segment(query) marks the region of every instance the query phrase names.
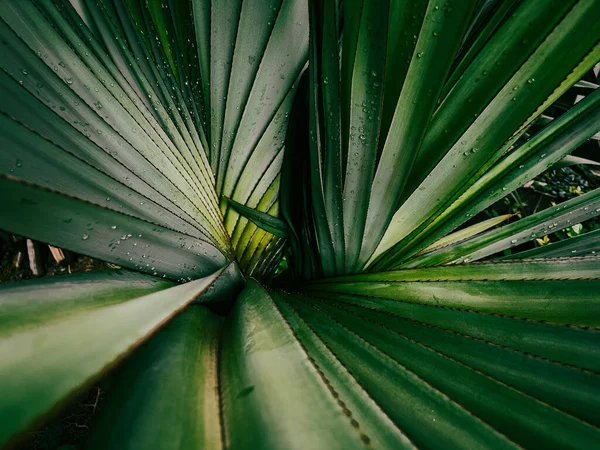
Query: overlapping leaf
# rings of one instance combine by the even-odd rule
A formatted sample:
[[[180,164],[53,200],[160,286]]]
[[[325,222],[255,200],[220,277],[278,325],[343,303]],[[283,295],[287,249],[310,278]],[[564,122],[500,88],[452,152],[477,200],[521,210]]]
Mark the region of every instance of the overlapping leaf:
[[[37,285],[14,289],[4,287],[0,305],[9,317],[13,316],[20,324],[10,326],[10,332],[3,332],[3,338],[0,342],[0,382],[3,398],[0,408],[0,443],[4,445],[13,434],[21,431],[98,374],[128,353],[170,318],[209,289],[224,270],[220,270],[210,276],[167,289],[164,282],[143,276],[130,276],[125,285],[122,275],[91,274],[82,279],[85,283],[70,282],[70,289],[65,293],[63,283],[46,282],[44,288],[56,291],[44,303],[45,292]],[[65,308],[65,303],[72,303],[75,299],[82,303],[70,310]],[[29,308],[24,308],[17,300],[29,301]],[[140,296],[143,290],[157,292]],[[39,322],[36,327],[31,327],[31,321]],[[103,281],[102,292],[97,285]],[[43,320],[36,316],[44,313]],[[224,291],[224,297],[231,293]]]
[[[7,102],[3,102],[3,145],[10,149],[2,163],[3,173],[86,200],[211,242],[230,259],[236,254],[247,271],[269,259],[272,252],[264,252],[275,236],[265,236],[219,199],[222,194],[262,212],[277,213],[278,178],[288,113],[300,73],[306,63],[308,34],[306,4],[297,0],[223,3],[207,1],[175,2],[102,1],[77,3],[77,9],[66,1],[4,2],[0,11],[3,52],[0,75]],[[263,269],[272,274],[277,259]]]
[[[593,448],[599,440],[600,276],[596,230],[495,262],[471,263],[596,216],[600,209],[598,189],[516,221],[511,215],[464,224],[487,207],[561,160],[600,130],[600,90],[596,89],[600,56],[599,2],[477,1],[258,0],[124,1],[9,0],[0,4],[0,86],[4,96],[0,112],[0,190],[7,199],[0,227],[148,274],[102,273],[4,288],[0,294],[0,355],[0,444],[19,434],[191,303],[125,362],[88,445],[94,448],[434,448],[566,448]],[[270,280],[284,252],[290,268],[275,290],[250,279],[237,297],[245,275]],[[236,302],[226,319],[193,302],[220,302],[220,311]],[[186,283],[178,286],[151,273]]]

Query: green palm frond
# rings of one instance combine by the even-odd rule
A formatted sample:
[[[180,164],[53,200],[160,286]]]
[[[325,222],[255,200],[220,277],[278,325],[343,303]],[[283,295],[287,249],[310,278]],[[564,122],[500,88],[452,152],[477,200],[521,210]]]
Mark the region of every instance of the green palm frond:
[[[530,241],[600,218],[599,188],[530,214],[487,214],[496,203],[551,168],[599,163],[571,154],[600,133],[600,3],[592,0],[460,0],[243,0],[4,0],[0,5],[0,190],[4,201],[0,229],[115,264],[113,271],[69,275],[0,286],[0,447],[26,442],[27,433],[114,366],[114,386],[87,436],[86,448],[217,448],[595,448],[600,440],[600,267],[598,230],[591,226],[577,236],[532,249]]]

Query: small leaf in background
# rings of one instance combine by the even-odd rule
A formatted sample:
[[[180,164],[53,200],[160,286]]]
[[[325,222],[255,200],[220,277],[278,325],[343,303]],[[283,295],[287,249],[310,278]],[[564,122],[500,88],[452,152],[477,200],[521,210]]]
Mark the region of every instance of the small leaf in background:
[[[543,246],[551,242],[548,236],[546,235],[542,237],[544,238],[537,238],[536,241],[540,246]]]
[[[569,192],[572,193],[579,195],[582,195],[583,193],[580,186],[570,186],[569,188]]]
[[[573,237],[578,235],[581,234],[581,233],[583,229],[583,225],[581,224],[576,224],[572,226],[567,230],[567,235],[568,233],[569,237]]]

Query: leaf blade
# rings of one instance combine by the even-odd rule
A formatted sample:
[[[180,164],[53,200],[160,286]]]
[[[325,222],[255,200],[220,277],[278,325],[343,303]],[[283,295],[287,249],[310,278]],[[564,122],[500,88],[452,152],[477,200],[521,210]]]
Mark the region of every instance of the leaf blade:
[[[2,389],[5,394],[0,409],[3,424],[0,428],[0,442],[5,443],[13,435],[28,426],[63,398],[69,395],[106,367],[119,359],[189,303],[202,294],[220,276],[220,271],[207,277],[118,304],[79,314],[35,329],[16,333],[0,342],[1,361],[0,366]],[[14,352],[13,348],[19,348],[19,352]],[[62,358],[55,358],[58,353]]]

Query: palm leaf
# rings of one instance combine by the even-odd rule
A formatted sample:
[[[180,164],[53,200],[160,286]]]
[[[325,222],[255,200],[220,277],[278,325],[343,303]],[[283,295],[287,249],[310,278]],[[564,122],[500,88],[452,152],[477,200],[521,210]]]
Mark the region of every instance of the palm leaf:
[[[583,256],[594,256],[600,249],[600,230],[595,230],[577,236],[544,246],[542,246],[526,251],[520,252],[505,259],[551,258],[574,256],[580,257]]]
[[[104,302],[88,310],[83,310],[64,317],[46,316],[44,323],[34,329],[15,329],[2,340],[0,347],[1,360],[0,370],[4,395],[0,413],[2,420],[0,443],[4,444],[13,433],[20,431],[53,407],[58,401],[74,392],[98,373],[125,355],[166,321],[207,290],[223,270],[207,277],[144,296],[135,298],[134,291],[126,287],[117,296],[112,303]],[[79,285],[77,296],[83,299],[90,294],[93,286]],[[39,307],[27,312],[33,315],[41,313],[47,308],[38,298]],[[118,284],[112,287],[118,290]],[[62,301],[59,296],[55,301]]]
[[[172,279],[190,279],[198,274],[207,274],[223,266],[227,261],[221,252],[211,243],[109,209],[33,185],[24,183],[13,178],[2,176],[0,180],[0,190],[12,193],[7,198],[7,209],[2,218],[4,229],[14,232],[29,235],[58,247],[68,248],[127,267],[156,275],[167,276]],[[43,222],[39,220],[40,215],[45,218]]]
[[[480,445],[487,448],[511,448],[536,445],[559,446],[575,442],[582,447],[590,447],[598,437],[598,430],[584,420],[574,417],[496,377],[487,367],[483,371],[479,368],[490,361],[484,356],[476,362],[465,363],[454,358],[449,348],[438,343],[444,338],[435,334],[455,335],[439,329],[427,327],[427,323],[406,322],[406,319],[383,314],[363,314],[364,308],[351,312],[328,303],[307,300],[308,305],[301,301],[292,304],[307,322],[315,327],[315,332],[337,354],[339,359],[404,431],[416,446],[431,447],[441,440],[450,448]],[[579,386],[580,395],[588,396],[583,390],[591,383],[589,378]],[[579,378],[578,370],[570,369],[572,379]],[[480,401],[483,392],[487,399],[492,401]],[[557,424],[566,424],[558,432]],[[409,410],[411,415],[398,413]],[[462,351],[459,358],[466,359]],[[559,395],[552,395],[553,402]],[[463,381],[456,384],[457,377]]]
[[[6,80],[16,96],[33,95],[27,107],[10,101],[4,113],[58,145],[65,166],[69,161],[61,153],[77,151],[88,164],[91,158],[101,163],[94,168],[114,177],[120,171],[118,180],[192,225],[226,254],[230,254],[229,233],[233,233],[239,217],[235,211],[227,211],[224,224],[217,196],[222,193],[246,203],[251,192],[258,203],[274,192],[270,189],[282,159],[275,156],[282,151],[282,137],[295,83],[306,59],[306,47],[300,43],[307,38],[307,30],[298,24],[306,10],[301,2],[288,0],[271,5],[260,1],[254,6],[214,8],[211,13],[215,34],[210,42],[209,79],[202,79],[196,47],[203,55],[205,43],[185,46],[184,55],[173,50],[183,41],[197,39],[190,27],[177,26],[171,11],[181,16],[184,7],[167,9],[153,1],[147,9],[136,2],[107,2],[82,6],[81,12],[88,29],[68,2],[58,2],[59,9],[46,0],[35,4],[8,2],[2,9],[4,41],[10,50],[3,59],[3,69],[8,75],[17,73],[27,77],[18,88]],[[9,138],[10,144],[20,151],[27,131],[17,130]],[[202,6],[197,1],[198,26],[203,23]],[[273,16],[257,28],[256,16]],[[159,221],[147,212],[138,212],[140,218]],[[242,253],[250,241],[242,241],[237,253]],[[279,73],[277,85],[271,84],[271,74]],[[36,21],[35,29],[27,28],[27,20]],[[264,173],[264,165],[274,165],[271,173]],[[78,194],[85,200],[93,199],[85,191]],[[45,128],[59,119],[58,129]],[[227,27],[220,26],[227,20],[227,13],[232,15]],[[61,119],[75,126],[71,132]],[[40,123],[39,113],[45,118],[46,127]],[[201,95],[209,89],[210,99]],[[124,175],[123,168],[134,173]],[[218,33],[229,37],[225,42]],[[116,185],[111,191],[123,190]]]
[[[111,403],[104,406],[98,424],[90,441],[90,448],[133,448],[169,445],[173,448],[221,448],[221,439],[217,371],[218,334],[222,319],[201,306],[193,306],[181,313],[158,332],[134,354],[120,375],[111,397]]]
[[[590,162],[570,155],[600,131],[598,2],[567,0],[557,4],[543,0],[503,1],[231,0],[0,1],[0,191],[5,199],[0,228],[131,269],[69,276],[4,286],[0,290],[0,445],[13,444],[116,363],[115,384],[86,442],[90,448],[537,448],[594,448],[599,440],[600,282],[597,230],[534,249],[503,255],[526,247],[530,241],[587,220],[591,231],[600,211],[599,188],[504,225],[513,214],[498,215],[485,210],[552,166]]]

